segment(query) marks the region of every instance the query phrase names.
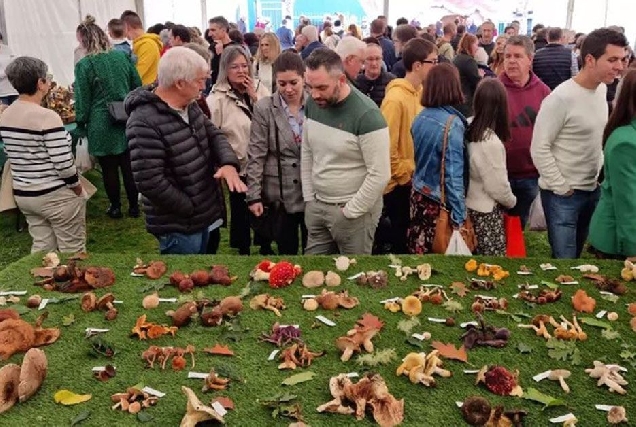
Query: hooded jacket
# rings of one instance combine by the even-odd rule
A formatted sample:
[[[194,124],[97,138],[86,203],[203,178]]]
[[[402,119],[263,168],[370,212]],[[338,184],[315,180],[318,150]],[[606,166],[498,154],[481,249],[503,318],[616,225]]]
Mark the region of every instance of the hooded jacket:
[[[376,79],[370,80],[363,72],[356,77],[356,86],[360,91],[368,96],[380,107],[385,96],[387,86],[392,80],[396,78],[393,74],[382,70],[381,73]]]
[[[422,109],[420,101],[422,94],[422,87],[417,91],[407,79],[394,79],[387,86],[384,99],[381,106],[381,111],[388,125],[390,137],[391,178],[386,188],[385,193],[391,192],[397,185],[404,185],[411,181],[415,167],[413,139],[411,133],[411,127],[416,117]]]
[[[155,82],[157,78],[158,65],[163,44],[160,39],[159,35],[151,33],[145,33],[133,40],[133,55],[137,58],[136,67],[144,86]]]
[[[530,149],[535,121],[542,102],[550,93],[550,89],[530,70],[530,79],[525,86],[519,87],[509,78],[505,72],[500,74],[499,78],[506,88],[508,99],[508,109],[511,133],[511,139],[505,142],[508,176],[513,179],[537,178],[539,174],[532,160]]]
[[[130,93],[125,100],[125,108],[129,116],[126,127],[126,134],[129,144],[133,176],[138,189],[142,196],[148,232],[156,236],[172,233],[192,234],[203,230],[224,215],[224,198],[220,184],[213,176],[217,168],[229,164],[239,169],[238,159],[224,135],[203,113],[196,103],[191,103],[187,108],[189,124],[172,108],[151,91],[152,87],[141,87]]]

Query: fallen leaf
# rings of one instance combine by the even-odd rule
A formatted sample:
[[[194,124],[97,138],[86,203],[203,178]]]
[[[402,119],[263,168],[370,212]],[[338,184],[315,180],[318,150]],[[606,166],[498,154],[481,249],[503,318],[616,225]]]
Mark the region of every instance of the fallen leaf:
[[[612,329],[603,329],[601,333],[602,337],[608,340],[612,340],[616,339],[620,337],[620,333],[619,332]]]
[[[561,406],[566,405],[564,401],[545,394],[541,392],[534,388],[527,388],[521,397],[524,399],[533,401],[544,404],[544,409],[548,407],[555,406]]]
[[[453,313],[457,313],[463,310],[463,307],[461,303],[452,299],[450,299],[445,302],[444,301],[443,307],[447,310]]]
[[[281,385],[295,385],[304,382],[312,380],[316,375],[314,372],[310,371],[305,371],[305,372],[294,375],[291,376],[282,381]]]
[[[91,413],[90,411],[84,411],[82,412],[81,412],[71,420],[71,427],[77,425],[86,420],[90,417]]]
[[[469,290],[464,283],[460,282],[453,282],[450,287],[451,288],[451,292],[463,298],[466,294],[470,292]]]
[[[370,313],[365,313],[360,320],[357,321],[357,324],[363,327],[367,327],[367,328],[380,330],[384,326],[384,322],[382,321],[376,316]]]
[[[439,341],[436,341],[431,344],[433,348],[439,351],[440,356],[451,359],[467,362],[467,355],[465,347],[462,345],[458,350],[452,343],[445,344]]]
[[[411,336],[406,339],[406,341],[407,343],[421,349],[422,348],[424,348],[424,343],[423,341]]]
[[[555,283],[546,281],[542,281],[541,284],[546,286],[552,289],[558,289],[559,285]]]
[[[75,321],[75,317],[72,313],[67,316],[63,316],[63,323],[62,321],[63,326],[68,326],[72,325]]]
[[[10,309],[16,312],[20,315],[23,315],[29,313],[31,310],[27,307],[25,305],[19,304],[13,304]]]
[[[35,277],[53,277],[53,270],[52,268],[44,267],[37,267],[30,270],[31,274]]]
[[[147,413],[142,411],[137,413],[137,420],[142,423],[146,423],[154,420],[154,417],[151,415]]]
[[[615,303],[619,300],[619,296],[615,294],[602,294],[600,295],[602,299],[610,302]]]
[[[85,395],[80,395],[68,390],[63,389],[57,391],[54,396],[55,403],[60,403],[64,405],[73,405],[88,401],[93,397],[89,394]]]
[[[521,354],[525,354],[530,353],[532,352],[532,348],[526,344],[522,342],[521,342],[516,347]]]
[[[225,409],[230,410],[236,409],[233,400],[226,396],[219,396],[217,397],[211,401],[211,405],[215,402],[217,402],[222,405]]]
[[[592,326],[598,327],[606,329],[612,329],[612,326],[607,322],[594,318],[589,317],[585,317],[580,319],[579,319],[581,323],[583,323],[587,325]]]
[[[235,354],[234,353],[228,346],[224,346],[218,343],[216,343],[214,347],[209,348],[205,348],[203,351],[209,354],[216,355],[232,356]]]

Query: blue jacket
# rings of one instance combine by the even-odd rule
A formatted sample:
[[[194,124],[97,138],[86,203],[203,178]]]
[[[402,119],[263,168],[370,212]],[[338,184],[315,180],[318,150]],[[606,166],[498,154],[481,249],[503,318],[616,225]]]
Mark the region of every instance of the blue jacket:
[[[315,41],[308,44],[300,53],[301,56],[304,61],[315,49],[326,47],[325,46],[325,45],[319,41]]]
[[[280,42],[281,46],[281,50],[289,49],[294,47],[294,43],[293,38],[294,38],[292,30],[284,26],[280,26],[276,31],[276,35]]]
[[[413,177],[413,188],[427,197],[441,204],[441,194],[440,177],[442,148],[446,123],[451,115],[457,116],[452,121],[449,133],[445,161],[445,176],[446,206],[455,225],[462,225],[466,219],[465,188],[466,151],[464,141],[464,136],[467,123],[462,114],[455,108],[449,106],[438,108],[426,108],[415,118],[411,130],[414,143],[415,157],[415,169]]]

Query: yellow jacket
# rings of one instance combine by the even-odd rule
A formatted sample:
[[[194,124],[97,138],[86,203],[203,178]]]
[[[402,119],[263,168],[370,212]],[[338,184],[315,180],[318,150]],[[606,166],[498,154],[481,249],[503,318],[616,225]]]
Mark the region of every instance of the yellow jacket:
[[[391,178],[385,190],[385,194],[391,191],[398,185],[405,185],[411,180],[415,168],[414,153],[414,145],[411,133],[411,127],[415,118],[423,108],[421,104],[422,88],[416,90],[410,82],[402,77],[390,82],[387,86],[384,99],[381,105],[381,111],[388,125],[390,137],[390,148]]]
[[[160,38],[157,34],[149,33],[145,33],[133,40],[133,53],[136,58],[136,67],[142,81],[143,86],[154,83],[157,78],[158,65],[160,57],[160,53],[163,46]]]

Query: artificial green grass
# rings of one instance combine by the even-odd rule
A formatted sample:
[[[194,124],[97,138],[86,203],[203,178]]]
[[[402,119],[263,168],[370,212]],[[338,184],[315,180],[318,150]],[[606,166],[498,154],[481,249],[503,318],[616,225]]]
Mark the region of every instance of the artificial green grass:
[[[154,419],[149,425],[176,426],[185,412],[185,398],[180,389],[181,385],[189,385],[206,404],[216,395],[232,397],[237,407],[226,416],[228,425],[252,427],[289,425],[289,419],[276,420],[257,401],[286,391],[298,395],[306,422],[312,426],[372,425],[371,416],[359,423],[351,416],[316,413],[315,407],[331,399],[328,388],[329,378],[340,373],[363,372],[355,357],[343,364],[334,344],[336,338],[345,334],[364,312],[374,313],[387,323],[374,342],[377,350],[395,348],[400,359],[412,351],[430,351],[429,342],[420,350],[406,343],[406,336],[395,327],[406,315],[385,310],[379,301],[394,296],[406,296],[418,288],[420,281],[413,276],[403,283],[391,274],[389,287],[378,290],[361,287],[345,278],[360,271],[388,269],[389,257],[363,257],[344,274],[341,287],[360,299],[360,305],[351,310],[304,312],[300,303],[300,295],[320,292],[302,287],[299,279],[290,287],[271,292],[286,299],[287,308],[279,319],[270,311],[256,311],[246,308],[240,317],[242,325],[250,329],[245,338],[237,343],[220,340],[221,328],[204,328],[195,323],[179,330],[176,336],[144,341],[129,337],[130,330],[143,311],[139,288],[150,283],[148,279],[129,276],[136,256],[123,254],[92,254],[84,264],[110,266],[116,271],[117,283],[107,290],[123,301],[116,320],[108,323],[99,312],[83,313],[77,301],[48,306],[49,317],[44,326],[60,326],[62,334],[58,342],[43,348],[49,358],[49,372],[42,388],[33,398],[2,415],[0,425],[22,425],[27,422],[57,426],[69,425],[72,418],[86,409],[92,412],[84,426],[129,426],[138,424],[135,416],[111,410],[110,396],[140,382],[166,393],[157,406],[146,410]],[[509,311],[571,316],[570,296],[581,287],[597,300],[597,308],[620,313],[615,325],[622,338],[612,341],[602,338],[600,329],[584,325],[590,339],[578,344],[584,363],[575,366],[548,358],[544,340],[530,330],[518,328],[508,316],[486,313],[486,321],[498,327],[508,326],[512,333],[507,348],[479,348],[469,351],[468,364],[446,360],[443,365],[454,373],[451,378],[439,378],[435,389],[411,384],[407,378],[394,375],[399,361],[375,369],[384,377],[392,394],[405,400],[405,426],[464,426],[456,403],[471,395],[484,395],[492,403],[529,410],[526,426],[547,426],[549,418],[573,412],[584,426],[606,426],[606,413],[594,409],[594,404],[626,405],[630,416],[628,402],[634,392],[629,384],[627,396],[612,394],[583,372],[595,360],[623,364],[619,356],[622,340],[633,343],[626,303],[631,301],[633,289],[616,303],[601,299],[598,291],[577,271],[569,270],[574,262],[552,261],[560,271],[542,272],[538,267],[541,260],[477,259],[481,261],[498,263],[511,272],[511,277],[495,291],[477,293],[506,296],[510,303]],[[246,381],[232,383],[228,391],[202,394],[203,380],[187,379],[188,368],[180,372],[145,369],[140,354],[151,345],[185,347],[188,343],[197,347],[195,372],[207,372],[212,366],[233,365]],[[256,340],[260,332],[268,332],[275,321],[285,324],[299,324],[305,340],[312,351],[327,350],[327,355],[316,359],[309,369],[318,375],[311,381],[289,387],[280,385],[282,380],[305,369],[278,371],[276,362],[266,360],[274,345]],[[568,406],[542,409],[540,404],[513,397],[497,397],[483,387],[474,385],[475,376],[463,373],[463,369],[477,369],[485,364],[498,364],[521,371],[521,384],[565,400]],[[168,263],[168,273],[178,269],[187,272],[217,264],[226,264],[239,279],[229,287],[211,286],[202,289],[207,297],[219,297],[238,294],[248,281],[248,273],[261,258],[224,256],[175,256],[139,255],[145,260],[161,258]],[[560,274],[571,274],[581,282],[580,286],[562,285],[563,296],[560,302],[532,308],[510,297],[527,278],[532,283],[553,279]],[[403,256],[405,266],[429,261],[437,272],[428,282],[447,285],[454,281],[467,281],[463,266],[466,259],[440,256],[421,257]],[[27,289],[30,294],[53,295],[33,286],[29,270],[40,263],[41,254],[23,258],[0,273],[0,287],[4,289]],[[427,317],[446,317],[450,315],[443,307],[426,304],[420,318],[422,326],[413,332],[431,331],[434,340],[460,345],[461,328],[427,322]],[[84,330],[88,327],[111,328],[102,338],[112,343],[119,352],[112,360],[91,358]],[[572,391],[568,396],[562,392],[557,381],[533,382],[532,375],[555,368],[571,369],[573,375],[568,381]],[[53,394],[60,389],[93,394],[92,401],[67,408],[54,403]],[[305,271],[334,269],[333,261],[326,257],[298,257],[291,260],[301,264]],[[108,364],[117,366],[117,376],[104,384],[92,378],[91,367]],[[229,345],[237,357],[209,356],[200,350],[218,343]],[[458,323],[474,319],[470,311],[474,293],[458,299],[465,309],[455,317]],[[169,323],[164,311],[177,305],[163,303],[158,309],[146,311],[149,321]],[[617,277],[622,265],[616,262],[598,262],[600,273]],[[335,327],[311,328],[316,314],[322,314],[338,323]],[[536,272],[532,277],[518,276],[514,273],[522,263]],[[176,289],[168,286],[159,292],[161,297],[179,296]],[[62,316],[75,314],[76,322],[68,327],[62,326]],[[516,347],[522,342],[533,348],[530,354],[520,354]],[[39,313],[34,310],[23,318],[33,321]],[[9,362],[21,363],[22,355],[14,355]],[[625,378],[633,382],[632,367]]]

